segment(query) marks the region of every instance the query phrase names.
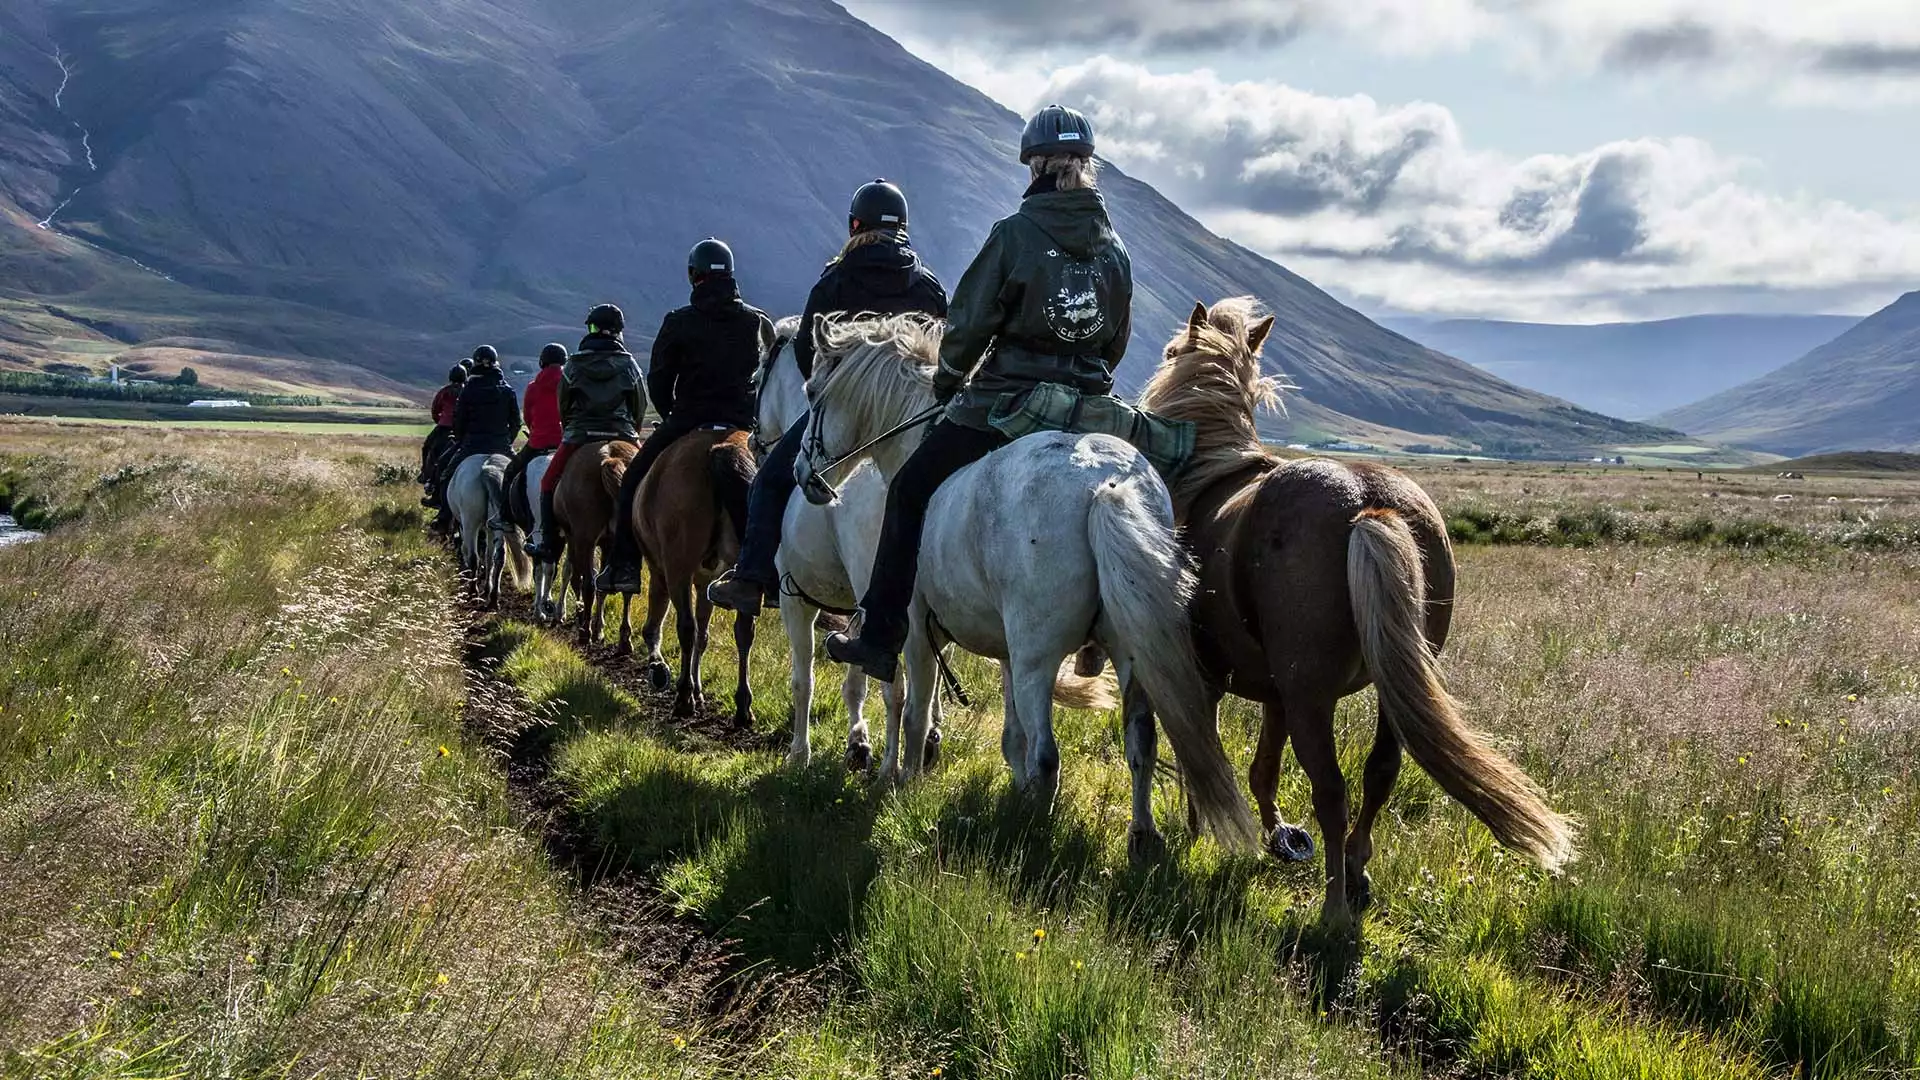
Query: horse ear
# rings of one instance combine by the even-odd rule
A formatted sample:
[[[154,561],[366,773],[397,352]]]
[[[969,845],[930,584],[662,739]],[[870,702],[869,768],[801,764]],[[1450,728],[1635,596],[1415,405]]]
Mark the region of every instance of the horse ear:
[[[1209,314],[1205,304],[1197,301],[1189,320],[1188,327],[1189,338],[1197,339],[1208,322]]]
[[[1258,354],[1275,325],[1275,316],[1269,316],[1253,326],[1248,335],[1248,348],[1251,353]]]

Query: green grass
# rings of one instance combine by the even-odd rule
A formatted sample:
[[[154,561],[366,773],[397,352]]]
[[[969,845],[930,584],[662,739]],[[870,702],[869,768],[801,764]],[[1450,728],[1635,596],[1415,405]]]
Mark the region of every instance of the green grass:
[[[246,420],[142,419],[95,416],[37,414],[11,418],[52,424],[101,427],[148,428],[190,432],[278,433],[313,435],[349,435],[415,439],[423,438],[433,429],[430,424],[410,423],[398,418],[372,417],[363,422],[318,421],[310,422],[290,419]]]

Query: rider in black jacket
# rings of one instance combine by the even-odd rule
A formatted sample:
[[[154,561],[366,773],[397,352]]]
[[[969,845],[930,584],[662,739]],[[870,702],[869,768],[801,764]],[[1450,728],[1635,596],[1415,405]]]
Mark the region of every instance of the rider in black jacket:
[[[936,319],[947,316],[948,300],[944,287],[910,246],[908,203],[900,188],[882,179],[863,186],[855,193],[849,212],[849,239],[839,256],[828,264],[811,293],[792,349],[803,376],[811,377],[815,350],[813,328],[818,317],[920,313]],[[709,587],[709,597],[718,605],[752,617],[767,600],[777,604],[778,586],[775,562],[788,503],[797,485],[794,469],[804,438],[807,417],[803,415],[785,434],[757,474],[750,497],[749,520],[738,564]]]
[[[761,311],[743,302],[734,275],[734,257],[727,245],[709,237],[690,252],[688,274],[693,287],[690,305],[668,313],[653,344],[646,389],[662,419],[626,471],[614,520],[613,552],[596,585],[604,592],[634,593],[640,590],[639,552],[632,528],[633,503],[649,469],[664,451],[681,437],[706,425],[750,430],[754,421],[760,367],[776,340],[772,321]]]
[[[479,454],[511,454],[523,423],[517,395],[503,377],[497,351],[488,345],[475,353],[475,368],[462,390],[455,408],[453,436],[459,448],[457,459]]]

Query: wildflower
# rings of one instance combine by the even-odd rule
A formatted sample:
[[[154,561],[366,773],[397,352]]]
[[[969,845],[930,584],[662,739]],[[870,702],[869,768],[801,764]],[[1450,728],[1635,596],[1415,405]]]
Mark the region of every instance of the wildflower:
[[[292,678],[293,674],[290,668],[283,666],[281,673],[283,677]]]
[[[1015,952],[1015,960],[1018,962],[1024,962],[1027,958],[1028,954],[1024,951]]]
[[[443,972],[436,975],[435,984],[438,986],[443,986],[447,985],[449,981],[449,977]]]
[[[672,1045],[676,1051],[683,1050],[688,1046],[687,1041],[683,1036],[675,1035],[672,1041]]]
[[[1745,755],[1740,755],[1737,759],[1737,764],[1744,765],[1748,763],[1748,757]]]
[[[943,1076],[944,1072],[943,1068],[939,1066],[935,1066],[930,1070],[929,1077],[938,1078]]]
[[[1848,694],[1846,698],[1847,702],[1858,702],[1858,694]]]
[[[450,756],[450,749],[444,745],[440,745],[437,750],[438,756],[444,758]]]
[[[1033,931],[1032,938],[1036,945],[1043,943],[1046,938],[1048,932],[1043,928],[1037,928]]]
[[[139,997],[143,996],[143,991],[141,987],[137,985],[129,986],[129,995],[132,997]]]
[[[1072,964],[1073,971],[1084,971],[1084,961],[1075,959]]]
[[[108,954],[109,959],[117,961],[123,959],[123,954],[118,950],[111,950]]]
[[[245,962],[250,965],[258,963],[256,956],[250,953],[245,956]]]

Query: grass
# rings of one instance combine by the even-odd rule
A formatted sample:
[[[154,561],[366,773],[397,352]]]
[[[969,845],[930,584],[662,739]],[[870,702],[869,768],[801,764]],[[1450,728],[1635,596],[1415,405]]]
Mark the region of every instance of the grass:
[[[1418,475],[1456,521],[1490,505],[1551,523],[1559,538],[1462,547],[1459,610],[1443,667],[1465,710],[1584,822],[1583,860],[1553,880],[1510,858],[1413,768],[1377,832],[1376,903],[1358,941],[1318,928],[1318,870],[1231,856],[1183,834],[1176,790],[1155,791],[1168,857],[1137,866],[1126,857],[1127,776],[1114,716],[1064,713],[1062,804],[1045,818],[1007,791],[994,708],[949,712],[944,767],[908,791],[877,790],[837,766],[843,706],[822,694],[814,767],[784,766],[785,646],[770,617],[755,656],[756,732],[724,741],[664,721],[662,704],[546,632],[507,620],[463,645],[442,558],[414,540],[419,513],[375,476],[405,466],[391,443],[234,436],[34,430],[7,483],[44,501],[65,524],[47,541],[0,555],[0,638],[17,661],[0,682],[0,926],[25,946],[0,959],[0,1025],[18,1075],[416,1075],[1141,1076],[1834,1077],[1920,1075],[1920,784],[1920,556],[1911,545],[1839,543],[1810,497],[1776,510],[1768,478],[1437,465]],[[676,927],[696,929],[728,956],[719,990],[690,998],[661,987],[594,910],[593,896],[617,885],[656,897]],[[557,867],[544,858],[501,777],[505,760],[540,776],[576,850]],[[1905,521],[1920,487],[1866,479],[1798,484],[1887,526]],[[496,693],[462,677],[463,655],[511,687],[510,724],[460,728],[461,701]],[[1372,703],[1362,694],[1338,713],[1350,775],[1367,749]],[[1249,756],[1256,712],[1235,702],[1222,713],[1229,752]],[[995,702],[993,669],[964,657],[957,667],[976,701]],[[1712,528],[1694,539],[1641,526],[1697,511]],[[706,671],[709,687],[732,685],[724,625]],[[1281,804],[1304,814],[1308,792],[1289,762]],[[771,1004],[715,1018],[712,993]],[[1733,542],[1763,524],[1793,539]],[[260,460],[296,463],[275,479]]]
[[[286,409],[259,410],[274,414],[274,419],[246,420],[232,419],[142,418],[134,416],[85,415],[85,408],[72,408],[57,413],[7,416],[7,420],[20,424],[36,422],[64,426],[87,426],[103,428],[149,428],[187,432],[280,433],[317,436],[328,435],[379,436],[420,440],[432,429],[432,425],[410,422],[408,414],[398,410],[369,415],[363,420],[297,419]],[[320,410],[328,416],[341,415],[337,410]],[[207,410],[195,410],[203,416]]]

